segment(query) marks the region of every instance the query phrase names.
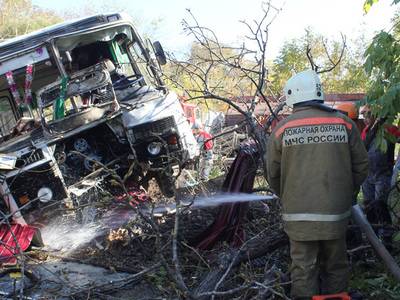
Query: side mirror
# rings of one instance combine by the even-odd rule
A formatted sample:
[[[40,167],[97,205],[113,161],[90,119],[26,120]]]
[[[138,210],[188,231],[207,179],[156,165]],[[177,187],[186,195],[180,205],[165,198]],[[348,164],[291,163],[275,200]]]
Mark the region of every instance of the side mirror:
[[[159,41],[155,41],[153,44],[154,51],[158,62],[161,65],[165,65],[167,62],[166,56],[160,42]]]

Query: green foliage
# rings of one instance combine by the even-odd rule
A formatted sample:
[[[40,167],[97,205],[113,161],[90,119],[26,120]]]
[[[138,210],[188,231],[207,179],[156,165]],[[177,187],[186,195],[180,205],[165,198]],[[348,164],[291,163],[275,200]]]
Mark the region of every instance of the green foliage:
[[[364,299],[379,299],[396,300],[400,299],[400,286],[398,282],[391,276],[387,274],[381,263],[377,262],[379,263],[375,263],[373,268],[362,265],[357,265],[353,266],[352,277],[350,283],[350,289],[354,289],[361,292],[366,298]]]
[[[364,68],[371,80],[371,84],[367,96],[365,103],[370,105],[372,109],[372,113],[378,118],[385,119],[386,124],[398,123],[400,108],[400,44],[398,39],[400,30],[399,21],[399,14],[392,21],[394,25],[392,32],[381,31],[374,37],[371,43],[367,48],[364,54],[366,58]],[[388,135],[382,127],[378,132],[378,143],[383,150],[387,148],[386,140],[395,141],[393,137]],[[397,3],[398,1],[393,2]]]
[[[275,94],[280,94],[286,81],[295,73],[302,71],[307,68],[309,68],[309,64],[306,55],[305,50],[305,46],[304,42],[300,39],[295,39],[285,43],[280,51],[278,57],[274,61],[270,78],[271,83],[271,87]]]
[[[154,284],[161,290],[163,290],[171,283],[168,277],[167,271],[166,271],[164,267],[160,267],[158,271],[158,272],[151,274],[153,273],[150,273],[146,275],[147,279],[148,280]]]
[[[0,0],[0,41],[31,32],[32,31],[45,27],[58,22],[62,21],[61,17],[50,11],[34,6],[31,0]]]
[[[380,0],[366,0],[364,3],[363,8],[365,13],[368,13],[373,4],[377,3]],[[400,0],[393,0],[392,4],[398,4],[400,1]]]
[[[178,94],[187,96],[186,93],[190,93],[191,98],[197,97],[203,95],[205,83],[212,92],[222,97],[232,98],[244,95],[251,95],[255,93],[255,85],[250,79],[244,76],[242,71],[238,68],[234,67],[235,63],[239,56],[237,50],[232,48],[214,44],[213,42],[209,41],[209,45],[203,45],[197,42],[192,43],[191,51],[188,58],[182,62],[173,60],[163,67],[164,74],[166,75],[166,83],[170,88],[175,90]],[[216,100],[201,101],[205,109],[208,108],[219,111],[225,111],[228,107],[226,103]],[[241,66],[250,69],[256,64],[250,60],[241,59]],[[253,80],[257,81],[255,74]]]
[[[370,9],[373,4],[378,2],[380,0],[366,0],[364,3],[363,8],[365,13],[368,13]]]
[[[321,35],[315,33],[308,29],[306,34],[299,38],[286,42],[280,51],[279,56],[273,61],[272,71],[270,75],[271,87],[276,94],[280,94],[286,81],[295,73],[311,68],[311,66],[306,53],[307,49],[307,45],[311,45],[311,51],[315,63],[323,68],[331,65],[324,46],[324,42],[326,39]],[[338,93],[363,92],[367,84],[367,77],[364,71],[360,57],[361,50],[364,43],[363,36],[353,44],[357,44],[358,48],[354,49],[348,46],[346,48],[340,63],[330,72],[321,74],[325,92]],[[325,45],[333,61],[338,61],[343,46],[341,41],[333,41],[330,43],[325,42]]]

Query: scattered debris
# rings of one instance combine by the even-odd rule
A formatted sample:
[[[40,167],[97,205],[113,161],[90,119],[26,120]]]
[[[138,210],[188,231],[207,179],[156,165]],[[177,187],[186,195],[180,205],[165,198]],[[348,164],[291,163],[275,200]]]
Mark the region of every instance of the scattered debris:
[[[194,167],[198,149],[188,124],[196,119],[196,106],[184,103],[182,108],[175,94],[166,90],[158,66],[166,61],[160,43],[145,45],[129,22],[120,13],[92,17],[60,26],[56,31],[50,28],[27,37],[22,37],[9,44],[0,44],[0,62],[11,67],[11,73],[0,66],[0,94],[6,91],[11,102],[10,113],[15,120],[9,123],[4,113],[0,114],[0,190],[5,202],[0,201],[0,211],[5,215],[0,220],[0,256],[15,266],[0,269],[0,295],[5,298],[46,299],[178,298],[209,299],[288,299],[290,282],[288,273],[289,250],[280,215],[280,204],[269,190],[263,174],[263,151],[267,138],[265,134],[285,104],[276,100],[276,108],[265,121],[266,128],[253,115],[256,102],[268,99],[263,95],[266,71],[264,64],[266,41],[263,20],[253,32],[252,40],[259,40],[262,53],[243,48],[235,59],[224,57],[222,51],[216,62],[232,67],[233,62],[244,77],[253,78],[253,70],[259,69],[259,85],[254,89],[256,93],[245,106],[247,110],[236,107],[246,120],[236,126],[214,132],[215,156],[214,173],[209,181],[201,182]],[[362,236],[348,252],[354,265],[364,255],[377,264]],[[221,98],[204,80],[205,87],[194,93],[230,103],[228,98]],[[255,53],[260,66],[248,68],[240,65],[245,53]],[[186,28],[201,40],[207,38],[198,25]],[[212,130],[215,119],[220,127],[224,115],[219,113],[206,122]],[[24,97],[18,95],[17,82],[28,82]],[[36,227],[40,229],[45,246],[34,243]],[[191,110],[193,116],[185,116],[182,109]],[[186,69],[195,74],[190,65],[184,65]],[[37,100],[38,110],[30,104]],[[17,114],[16,107],[25,113]]]

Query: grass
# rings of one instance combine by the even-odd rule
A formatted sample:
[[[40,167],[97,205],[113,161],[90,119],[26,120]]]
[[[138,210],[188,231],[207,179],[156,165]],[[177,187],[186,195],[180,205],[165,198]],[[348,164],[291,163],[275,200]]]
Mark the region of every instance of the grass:
[[[350,290],[356,290],[362,293],[365,299],[397,300],[400,299],[400,283],[396,281],[396,279],[388,273],[388,271],[376,257],[374,262],[367,263],[360,261],[353,265],[352,276],[350,283]],[[399,255],[395,258],[399,263]],[[400,247],[400,243],[397,243],[397,247]]]
[[[352,277],[350,283],[350,290],[356,290],[362,293],[365,299],[400,300],[400,283],[393,277],[385,266],[380,258],[376,256],[372,249],[370,249],[364,253],[363,257],[352,265]],[[399,225],[400,207],[400,192],[395,188],[391,193],[388,200],[388,204],[392,212],[392,217],[393,225]],[[393,235],[393,249],[391,252],[398,264],[400,263],[400,232],[398,232]],[[357,198],[359,204],[363,202],[361,191]]]

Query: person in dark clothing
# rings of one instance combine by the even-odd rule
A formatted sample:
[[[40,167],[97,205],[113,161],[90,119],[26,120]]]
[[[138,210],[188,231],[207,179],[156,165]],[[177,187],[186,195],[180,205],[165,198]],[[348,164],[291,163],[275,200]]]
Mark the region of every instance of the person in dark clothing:
[[[355,123],[348,117],[334,109],[324,105],[324,96],[321,82],[317,73],[313,70],[306,70],[291,77],[286,84],[284,90],[287,105],[293,108],[293,114],[280,121],[269,137],[265,159],[267,163],[267,177],[270,187],[280,198],[282,206],[282,216],[284,228],[290,240],[291,272],[291,293],[292,299],[300,300],[309,299],[318,294],[330,295],[345,292],[348,286],[349,272],[345,238],[354,195],[368,174],[368,156]]]
[[[387,147],[386,152],[382,151],[376,143],[377,132],[380,126],[382,126],[382,121],[377,119],[373,116],[369,106],[364,106],[361,110],[364,120],[366,126],[360,135],[368,152],[369,166],[368,176],[362,185],[362,189],[367,217],[368,221],[372,224],[391,224],[392,222],[387,203],[390,191],[392,173],[394,164],[394,156],[395,144],[386,139]]]

